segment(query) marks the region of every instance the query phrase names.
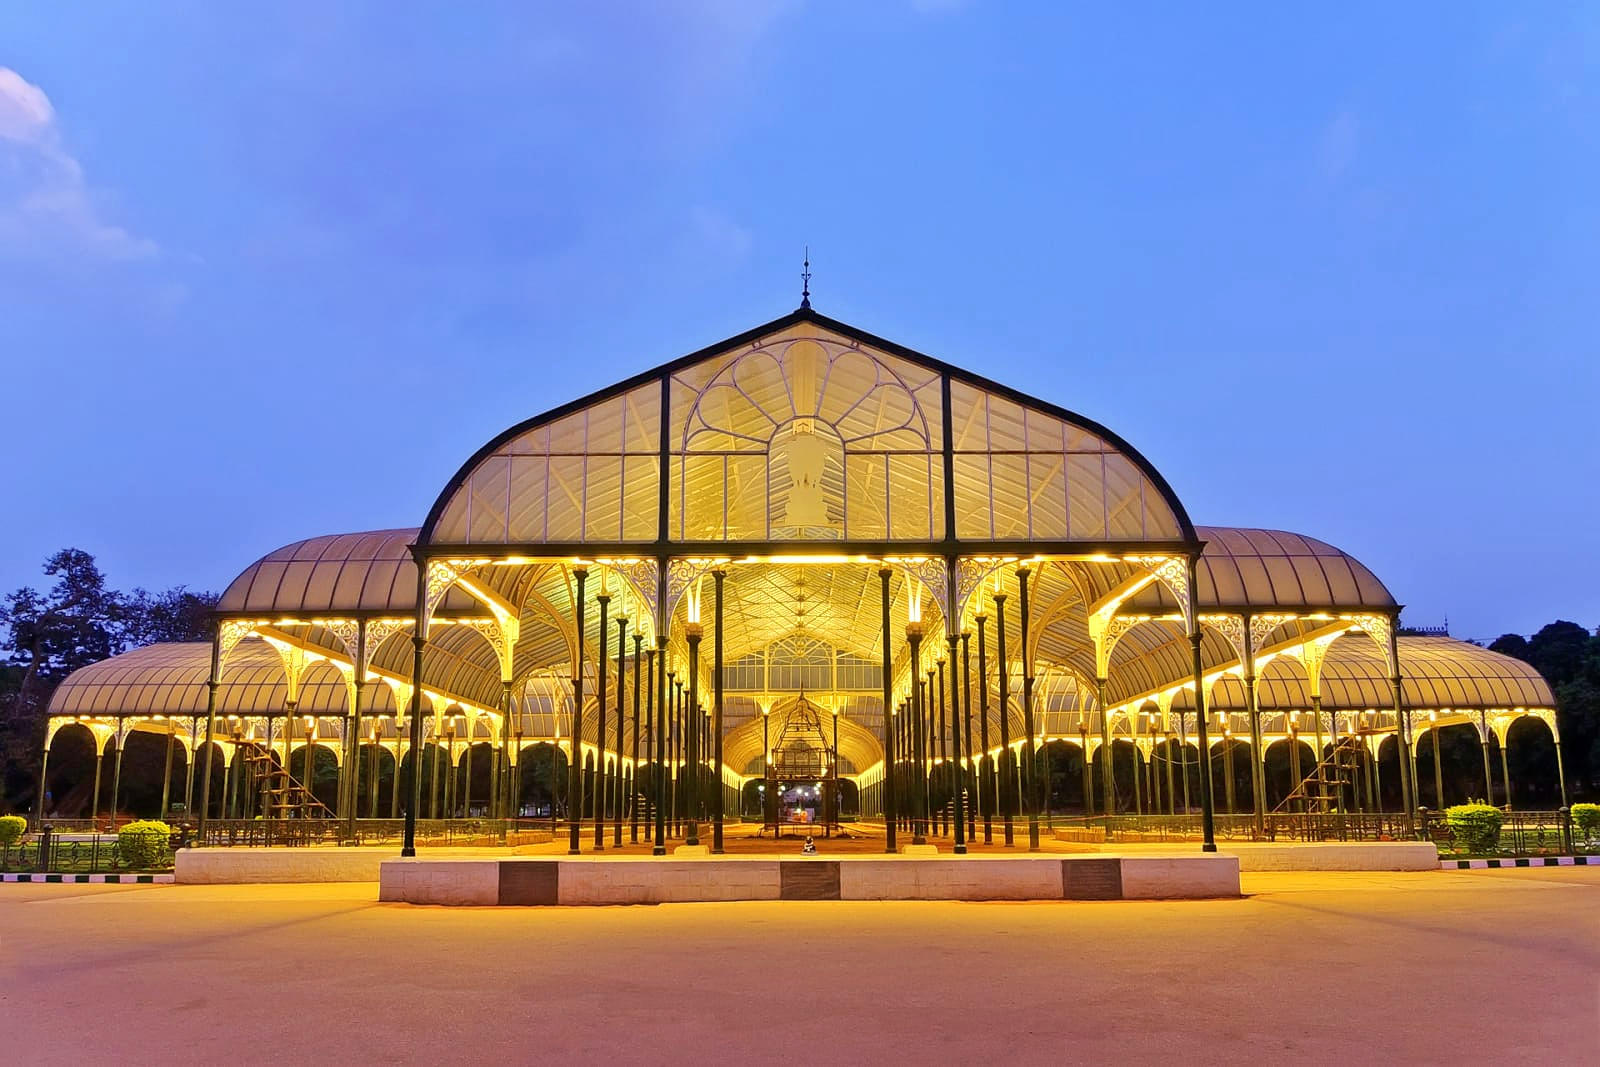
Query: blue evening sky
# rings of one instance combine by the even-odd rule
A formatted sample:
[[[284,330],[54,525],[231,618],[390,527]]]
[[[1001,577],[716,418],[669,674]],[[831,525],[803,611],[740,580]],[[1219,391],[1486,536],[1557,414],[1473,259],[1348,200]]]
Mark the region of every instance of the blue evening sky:
[[[949,0],[518,3],[38,3],[0,10],[0,354],[8,453],[0,474],[0,591],[39,580],[42,559],[67,544],[95,552],[116,586],[219,588],[260,553],[307,535],[419,523],[443,483],[477,446],[510,423],[793,309],[802,245],[811,244],[818,310],[1070,407],[1119,431],[1165,472],[1197,522],[1290,528],[1329,540],[1370,564],[1419,622],[1476,638],[1532,629],[1557,616],[1599,624],[1600,422],[1600,7],[1590,4],[1034,4]]]

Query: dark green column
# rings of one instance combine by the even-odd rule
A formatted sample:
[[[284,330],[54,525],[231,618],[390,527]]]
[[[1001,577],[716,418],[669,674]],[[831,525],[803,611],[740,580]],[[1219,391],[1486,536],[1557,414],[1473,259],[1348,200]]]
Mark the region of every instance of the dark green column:
[[[1007,762],[1013,758],[1009,743],[1009,666],[1006,648],[1007,629],[1005,609],[1006,595],[997,591],[993,596],[997,629],[998,681],[998,717],[1000,736],[999,761],[1003,769],[999,776],[1000,786],[998,796],[1003,822],[1003,840],[1006,847],[1014,847],[1013,802],[1013,774]]]
[[[914,845],[926,845],[926,776],[925,751],[922,738],[922,715],[920,669],[920,647],[923,634],[921,622],[907,624],[907,639],[910,651],[909,676],[912,698],[911,720],[908,726],[911,732],[913,785],[915,790],[914,820],[912,828]]]
[[[603,587],[596,599],[599,606],[597,669],[597,752],[594,783],[594,851],[605,851],[606,804],[608,797],[606,762],[606,728],[609,664],[608,648],[609,642],[608,620],[609,592]]]
[[[897,801],[895,783],[897,752],[894,715],[892,707],[893,695],[890,584],[892,569],[883,566],[879,569],[881,618],[883,729],[884,769],[882,803],[886,837],[885,852],[891,854],[897,853]]]
[[[630,816],[630,843],[638,843],[640,824],[639,799],[641,795],[640,780],[641,692],[641,667],[643,635],[637,632],[633,636],[633,729],[631,741],[631,754],[633,767],[629,800]]]
[[[1197,724],[1197,742],[1203,755],[1200,762],[1200,781],[1202,816],[1202,851],[1215,852],[1213,796],[1205,706],[1206,699],[1203,668],[1202,635],[1197,621],[1192,627],[1190,635],[1192,668],[1194,677]],[[1193,562],[1190,563],[1188,582],[1190,605],[1197,603]]]
[[[1024,727],[1027,737],[1027,757],[1023,772],[1024,791],[1028,799],[1029,852],[1040,852],[1037,741],[1033,705],[1033,691],[1034,681],[1031,652],[1029,646],[1030,613],[1028,591],[1029,567],[1021,566],[1017,572],[1019,587],[1020,640],[1023,660],[1023,699]]]
[[[689,656],[687,703],[683,706],[685,718],[685,773],[684,807],[687,819],[685,843],[692,848],[699,845],[698,781],[702,770],[699,757],[699,742],[702,731],[701,715],[698,703],[698,677],[699,651],[702,635],[700,623],[694,620],[685,627]]]
[[[971,798],[964,798],[968,820],[967,835],[969,840],[976,840],[976,819],[975,815],[979,795],[977,791],[978,780],[973,745],[970,647],[970,633],[964,632],[960,636],[962,656],[962,666],[961,670],[963,690],[962,705],[964,721],[964,743],[967,765],[962,777],[963,790],[969,778],[973,785],[973,792]]]
[[[713,854],[724,853],[725,792],[723,784],[724,676],[724,592],[725,570],[717,569],[712,572],[714,583],[713,718],[712,726],[714,791],[715,803],[713,811]]]
[[[966,833],[966,819],[963,802],[965,789],[964,774],[961,764],[961,732],[959,728],[960,708],[960,696],[956,666],[960,636],[952,631],[948,636],[950,670],[950,701],[951,713],[950,752],[949,765],[951,773],[954,834],[954,853],[967,854]]]
[[[620,847],[622,843],[622,828],[625,816],[624,809],[624,774],[623,763],[626,705],[625,671],[626,665],[626,634],[628,623],[626,616],[619,614],[616,623],[618,631],[616,665],[617,706],[615,735],[616,767],[613,779],[613,847]]]
[[[201,800],[198,819],[198,835],[200,842],[204,842],[209,809],[211,770],[211,747],[213,743],[218,689],[220,685],[221,654],[220,625],[215,628],[213,635],[210,676],[208,683],[206,722],[206,739],[203,747],[206,751],[206,763],[201,775]],[[95,789],[98,795],[98,782]]]
[[[980,610],[975,615],[978,644],[978,671],[980,682],[980,738],[983,750],[979,763],[979,774],[982,780],[980,803],[983,814],[983,838],[985,844],[993,844],[993,814],[998,802],[996,789],[997,777],[994,773],[994,762],[989,753],[989,695],[985,634],[986,615]],[[988,805],[982,805],[982,797],[988,797]]]
[[[583,681],[585,650],[585,587],[587,571],[581,567],[572,571],[575,583],[576,656],[572,680],[574,697],[570,728],[569,743],[571,747],[568,779],[569,855],[581,855],[581,829],[583,801],[582,741]]]
[[[664,639],[658,634],[656,648],[651,657],[652,686],[654,710],[654,726],[652,740],[655,768],[652,785],[655,796],[654,840],[652,854],[659,856],[665,855],[666,813],[667,790],[666,775],[665,722],[668,684]]]

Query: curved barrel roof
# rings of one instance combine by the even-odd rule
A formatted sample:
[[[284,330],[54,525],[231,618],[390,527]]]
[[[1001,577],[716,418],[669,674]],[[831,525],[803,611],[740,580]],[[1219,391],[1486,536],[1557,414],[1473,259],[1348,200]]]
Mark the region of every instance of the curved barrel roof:
[[[417,537],[416,528],[321,536],[295,542],[273,551],[249,566],[223,592],[216,609],[222,613],[267,614],[338,612],[392,612],[400,615],[415,609],[417,572],[409,547]]]
[[[1394,611],[1398,603],[1377,576],[1359,560],[1326,542],[1301,534],[1271,529],[1201,526],[1196,533],[1206,542],[1196,574],[1197,594],[1202,611],[1249,610],[1257,611],[1356,610]],[[1170,593],[1157,582],[1130,599],[1123,607],[1124,614],[1172,612],[1178,608]]]

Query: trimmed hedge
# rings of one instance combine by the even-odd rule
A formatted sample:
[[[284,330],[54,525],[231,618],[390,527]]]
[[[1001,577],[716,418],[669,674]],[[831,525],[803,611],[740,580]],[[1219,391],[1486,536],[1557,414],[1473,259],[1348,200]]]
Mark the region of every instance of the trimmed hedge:
[[[1574,826],[1578,833],[1586,840],[1590,840],[1600,836],[1600,804],[1588,803],[1573,804],[1570,810]]]
[[[129,823],[118,831],[118,850],[122,865],[134,869],[146,869],[163,864],[166,858],[171,831],[166,823],[155,820],[143,820]]]
[[[10,848],[20,842],[27,828],[27,821],[24,817],[12,815],[0,816],[0,847]]]
[[[1504,814],[1499,809],[1486,804],[1473,803],[1449,807],[1445,811],[1446,822],[1451,831],[1456,851],[1477,855],[1493,852],[1497,847]]]

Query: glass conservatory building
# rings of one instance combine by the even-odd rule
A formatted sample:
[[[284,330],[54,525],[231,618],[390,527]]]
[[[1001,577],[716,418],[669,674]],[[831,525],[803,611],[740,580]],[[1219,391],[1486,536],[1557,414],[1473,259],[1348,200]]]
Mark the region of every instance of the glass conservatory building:
[[[46,756],[70,734],[117,758],[136,737],[166,746],[162,806],[214,821],[322,816],[350,826],[403,817],[406,833],[448,819],[563,818],[573,848],[698,838],[705,819],[709,845],[740,817],[772,830],[797,816],[904,840],[938,836],[962,849],[1016,820],[1138,812],[1193,820],[1208,842],[1216,815],[1259,825],[1275,812],[1408,811],[1442,799],[1436,732],[1470,727],[1482,749],[1482,796],[1512,799],[1505,750],[1513,735],[1559,748],[1550,689],[1529,666],[1460,641],[1398,634],[1399,605],[1371,570],[1327,543],[1283,531],[1195,525],[1167,480],[1114,432],[1071,412],[805,308],[507,429],[467,460],[417,527],[315,537],[264,554],[225,590],[212,643],[145,647],[76,672],[57,689],[50,711]]]

